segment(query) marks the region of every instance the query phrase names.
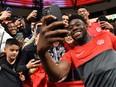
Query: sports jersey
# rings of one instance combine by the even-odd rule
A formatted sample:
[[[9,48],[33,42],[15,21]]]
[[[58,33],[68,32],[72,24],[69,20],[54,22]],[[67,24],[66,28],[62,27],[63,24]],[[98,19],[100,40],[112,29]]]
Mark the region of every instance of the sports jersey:
[[[100,23],[94,22],[90,24],[92,25],[90,27],[89,25],[87,31],[89,35],[93,37],[101,33],[102,30],[100,26]]]
[[[116,73],[116,70],[113,68],[116,68],[116,66],[114,66],[116,63],[116,53],[112,50],[115,49],[116,51],[116,37],[112,34],[109,32],[103,32],[93,38],[92,40],[85,44],[81,46],[77,46],[72,50],[68,51],[67,53],[63,55],[62,60],[65,60],[69,62],[73,68],[76,68],[78,70],[79,74],[85,85],[85,87],[115,87],[116,85],[114,82],[115,85],[113,85],[113,83],[114,81],[111,82],[109,81],[108,80],[109,77],[112,81],[113,80],[116,79],[116,74],[113,78],[114,73]],[[108,83],[106,86],[105,83],[106,82],[108,81]],[[109,52],[110,54],[111,52],[111,58],[110,56]],[[113,86],[108,86],[110,84]],[[108,70],[107,72],[107,68],[108,66]],[[111,73],[111,77],[109,76]],[[110,52],[107,51],[111,50],[110,51]],[[103,61],[103,65],[102,63]]]

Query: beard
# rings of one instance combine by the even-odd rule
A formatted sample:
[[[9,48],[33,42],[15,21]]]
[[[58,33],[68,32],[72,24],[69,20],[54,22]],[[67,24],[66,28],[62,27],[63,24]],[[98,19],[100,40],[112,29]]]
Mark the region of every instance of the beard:
[[[82,34],[83,35],[79,38],[76,38],[72,36],[72,37],[74,40],[75,41],[79,44],[77,45],[82,45],[86,43],[86,39],[87,33],[85,30]]]

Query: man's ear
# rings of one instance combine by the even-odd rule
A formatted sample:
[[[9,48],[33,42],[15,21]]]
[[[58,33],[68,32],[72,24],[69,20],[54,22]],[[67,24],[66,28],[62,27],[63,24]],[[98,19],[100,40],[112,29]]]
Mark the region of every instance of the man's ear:
[[[6,46],[4,49],[4,52],[6,52]]]
[[[90,12],[88,12],[88,17],[90,14]]]

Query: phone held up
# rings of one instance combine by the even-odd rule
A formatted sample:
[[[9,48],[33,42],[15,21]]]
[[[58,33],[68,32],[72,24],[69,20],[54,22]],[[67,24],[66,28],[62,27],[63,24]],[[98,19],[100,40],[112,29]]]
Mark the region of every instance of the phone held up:
[[[42,12],[43,17],[44,16],[48,15],[52,15],[56,17],[58,19],[54,20],[50,20],[47,22],[47,26],[48,25],[53,22],[56,21],[62,21],[62,16],[61,11],[58,5],[51,5],[51,6],[43,9]]]
[[[34,54],[35,60],[40,60],[40,57],[36,54]]]
[[[47,22],[47,26],[48,25],[56,21],[62,21],[62,14],[60,9],[58,5],[51,5],[51,6],[43,9],[42,12],[43,17],[44,16],[48,15],[52,15],[56,17],[58,19],[54,20],[50,20],[50,18]],[[65,29],[67,29],[63,26],[59,26],[53,29],[55,30],[62,29],[60,30]],[[60,37],[65,37],[67,35],[60,35]]]
[[[24,39],[23,38],[23,34],[21,33],[17,33],[16,37],[17,39],[18,40]]]

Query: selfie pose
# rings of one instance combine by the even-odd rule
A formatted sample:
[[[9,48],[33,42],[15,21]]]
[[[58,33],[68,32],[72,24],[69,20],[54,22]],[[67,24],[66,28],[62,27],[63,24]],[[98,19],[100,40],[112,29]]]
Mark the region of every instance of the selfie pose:
[[[81,16],[77,15],[75,17],[71,16],[69,20],[69,30],[70,31],[61,29],[54,30],[57,26],[61,26],[66,24],[61,21],[55,22],[49,25],[46,25],[46,21],[49,19],[56,19],[56,17],[55,17],[51,15],[47,16],[42,19],[42,28],[40,34],[39,40],[37,46],[37,51],[43,65],[43,66],[51,81],[58,81],[67,76],[69,72],[70,68],[76,68],[81,78],[84,83],[85,87],[115,87],[116,85],[115,78],[116,80],[116,65],[115,67],[116,60],[115,55],[116,57],[116,51],[115,53],[116,46],[115,41],[116,43],[116,38],[112,33],[104,31],[100,33],[93,38],[87,33],[87,28],[85,20]],[[48,52],[48,51],[54,42],[59,41],[63,41],[64,39],[65,38],[60,36],[64,36],[70,32],[71,35],[76,42],[78,42],[78,44],[74,49],[69,51],[63,55],[62,59],[57,66],[50,56]]]

